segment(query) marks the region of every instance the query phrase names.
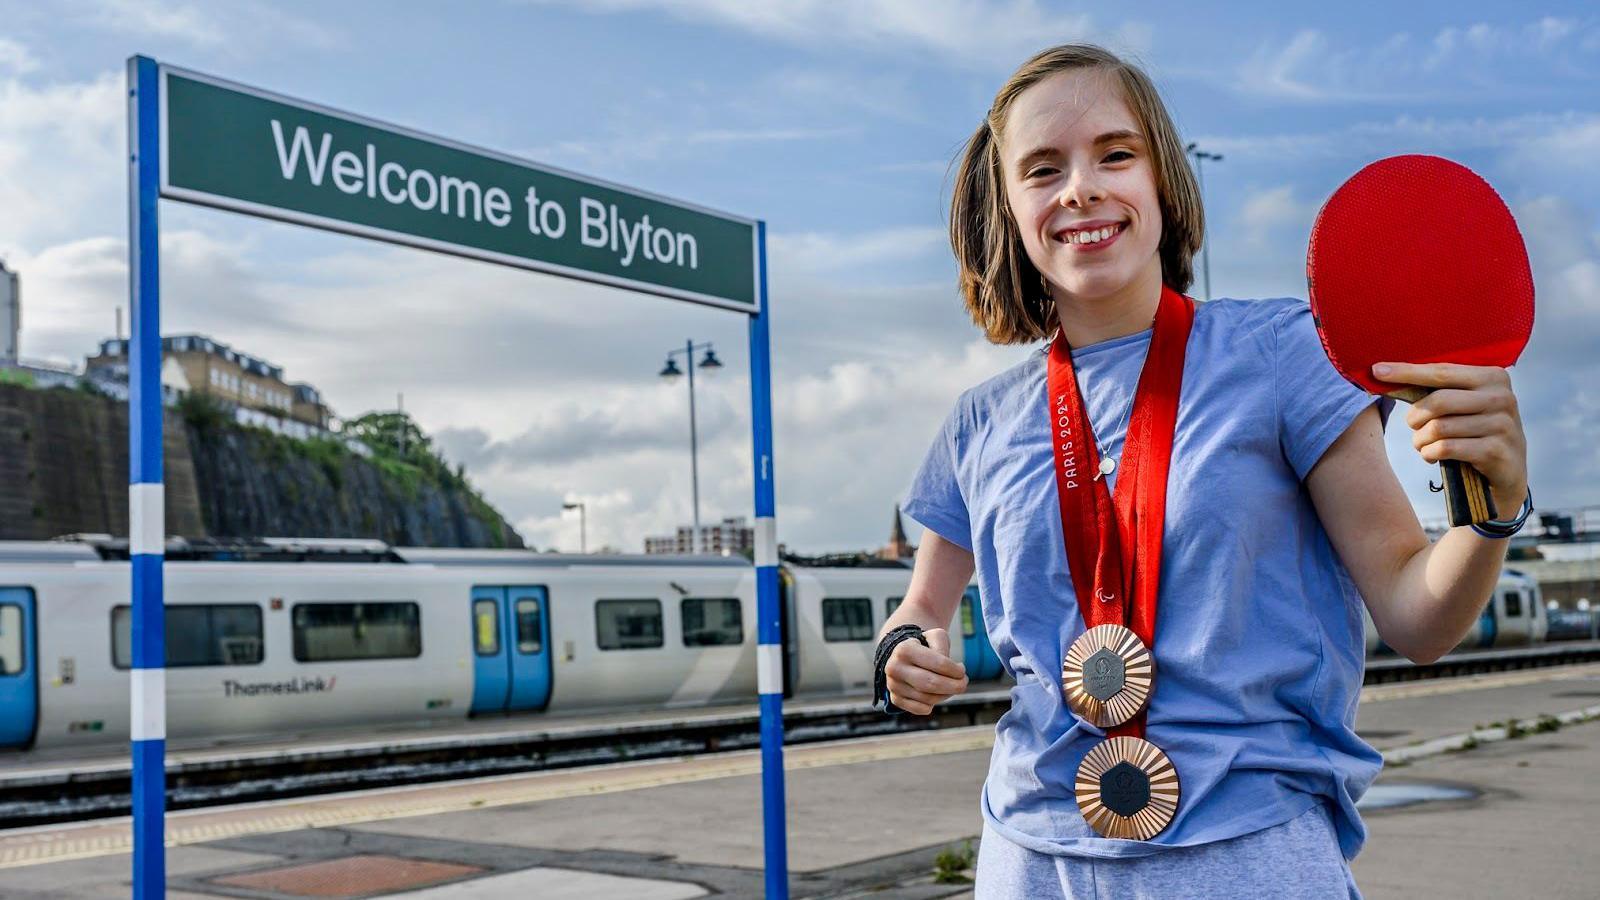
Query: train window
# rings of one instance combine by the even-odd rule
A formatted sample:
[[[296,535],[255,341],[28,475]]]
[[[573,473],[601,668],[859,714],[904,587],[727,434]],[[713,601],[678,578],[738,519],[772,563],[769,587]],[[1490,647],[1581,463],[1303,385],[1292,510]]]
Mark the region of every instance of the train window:
[[[166,605],[165,620],[166,668],[258,665],[264,658],[262,610],[259,606],[246,604],[212,605]],[[132,608],[126,604],[112,609],[113,647],[113,663],[118,670],[132,667],[131,632]]]
[[[20,607],[13,605],[0,605],[0,676],[15,675],[23,670],[25,662],[25,645],[22,632],[22,615]]]
[[[1521,594],[1517,591],[1513,590],[1504,592],[1503,598],[1506,617],[1520,617],[1522,614]]]
[[[970,638],[975,635],[974,610],[973,602],[970,596],[963,596],[960,605],[960,618],[963,637]]]
[[[319,603],[296,603],[293,608],[294,658],[300,662],[306,662],[414,658],[421,655],[420,609],[416,602]]]
[[[854,598],[823,598],[822,605],[825,642],[855,641],[870,641],[874,636],[870,597]]]
[[[684,598],[681,602],[683,641],[685,646],[739,645],[743,643],[742,620],[742,608],[739,600],[732,598]]]
[[[891,617],[903,601],[903,597],[896,596],[887,598],[885,605],[885,618]]]
[[[480,656],[494,656],[500,652],[498,604],[496,600],[486,599],[473,601],[473,615],[476,653]]]
[[[600,650],[656,648],[663,646],[662,606],[658,599],[603,599],[596,602],[597,642]]]
[[[536,654],[542,651],[542,618],[540,602],[537,597],[521,597],[516,600],[515,609],[517,631],[518,651],[523,654]]]

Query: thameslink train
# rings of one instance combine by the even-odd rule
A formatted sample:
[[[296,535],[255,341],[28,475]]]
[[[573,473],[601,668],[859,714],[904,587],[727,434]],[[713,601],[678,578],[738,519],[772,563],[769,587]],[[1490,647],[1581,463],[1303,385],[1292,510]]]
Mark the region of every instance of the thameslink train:
[[[393,548],[376,541],[268,540],[198,549],[170,542],[165,570],[167,736],[175,747],[264,740],[323,728],[436,722],[472,717],[627,708],[690,707],[751,700],[757,693],[754,567],[740,557],[568,556],[525,551]],[[125,543],[94,535],[77,541],[0,542],[0,751],[70,750],[124,742],[129,738],[130,576]],[[908,567],[819,567],[784,564],[780,569],[782,670],[785,697],[867,696],[876,633],[907,591]],[[1464,646],[1500,646],[1544,640],[1543,606],[1533,581],[1508,570]],[[969,585],[951,624],[952,656],[963,661],[973,684],[1001,678],[1003,669],[985,633],[977,588]],[[1368,653],[1382,651],[1368,619]]]

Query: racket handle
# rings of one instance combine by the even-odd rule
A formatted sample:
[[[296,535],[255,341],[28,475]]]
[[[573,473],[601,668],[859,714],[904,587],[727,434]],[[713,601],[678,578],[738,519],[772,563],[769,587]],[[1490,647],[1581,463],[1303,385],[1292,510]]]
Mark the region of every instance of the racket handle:
[[[1452,527],[1477,524],[1497,518],[1498,514],[1486,479],[1469,464],[1447,459],[1440,462],[1447,512]]]

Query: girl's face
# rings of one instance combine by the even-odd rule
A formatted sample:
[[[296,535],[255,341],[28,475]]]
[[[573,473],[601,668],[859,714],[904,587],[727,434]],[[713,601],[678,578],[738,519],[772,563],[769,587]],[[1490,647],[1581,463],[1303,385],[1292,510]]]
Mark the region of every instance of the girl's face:
[[[1117,296],[1134,285],[1160,281],[1159,247],[1162,225],[1154,168],[1146,140],[1114,77],[1100,70],[1082,69],[1054,74],[1026,89],[1012,103],[1002,137],[1000,152],[1007,200],[1029,259],[1050,283],[1053,295],[1089,301]]]

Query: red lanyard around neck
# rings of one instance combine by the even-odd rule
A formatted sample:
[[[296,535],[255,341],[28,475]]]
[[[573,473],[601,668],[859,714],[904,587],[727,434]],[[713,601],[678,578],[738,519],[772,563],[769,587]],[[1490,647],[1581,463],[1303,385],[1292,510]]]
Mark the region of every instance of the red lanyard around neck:
[[[1066,553],[1079,607],[1087,629],[1103,624],[1127,625],[1153,651],[1167,482],[1187,341],[1194,317],[1194,301],[1163,285],[1151,340],[1135,395],[1113,498],[1104,478],[1093,478],[1100,461],[1064,334],[1059,334],[1048,351],[1048,399],[1056,477]],[[1107,733],[1143,736],[1144,714]]]

